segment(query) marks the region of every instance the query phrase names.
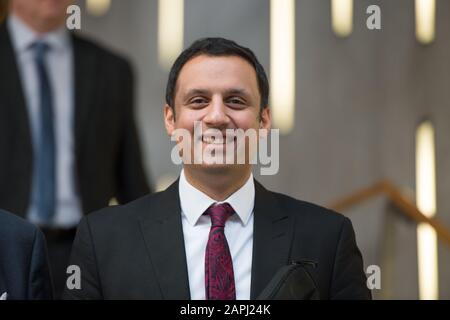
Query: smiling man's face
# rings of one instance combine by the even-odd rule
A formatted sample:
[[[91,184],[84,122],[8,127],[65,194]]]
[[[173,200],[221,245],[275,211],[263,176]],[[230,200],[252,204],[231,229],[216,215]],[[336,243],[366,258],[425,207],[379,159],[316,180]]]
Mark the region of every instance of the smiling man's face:
[[[202,144],[201,149],[204,155],[206,151],[222,152],[230,147],[235,149],[235,140],[225,140],[225,134],[227,129],[257,130],[261,128],[270,129],[270,115],[269,108],[264,108],[261,112],[260,101],[261,97],[259,92],[256,73],[253,67],[244,59],[238,56],[216,56],[200,55],[191,59],[184,65],[179,74],[176,86],[174,101],[175,105],[175,114],[169,106],[165,105],[165,123],[168,134],[172,135],[175,129],[184,128],[194,135],[194,125],[195,121],[200,122],[203,134],[201,138],[192,140],[192,154],[196,145]],[[230,169],[234,165],[218,164],[203,164],[202,168],[215,170]],[[219,130],[223,133],[223,139],[213,141],[211,128]],[[246,166],[251,166],[247,162]]]

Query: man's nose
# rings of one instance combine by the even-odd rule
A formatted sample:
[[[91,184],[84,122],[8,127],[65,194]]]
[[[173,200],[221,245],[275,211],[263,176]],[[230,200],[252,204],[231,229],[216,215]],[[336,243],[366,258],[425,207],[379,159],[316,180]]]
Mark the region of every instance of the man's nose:
[[[223,101],[221,97],[214,97],[209,106],[206,114],[203,120],[206,125],[210,127],[225,127],[229,124],[230,120],[227,114],[227,108]]]

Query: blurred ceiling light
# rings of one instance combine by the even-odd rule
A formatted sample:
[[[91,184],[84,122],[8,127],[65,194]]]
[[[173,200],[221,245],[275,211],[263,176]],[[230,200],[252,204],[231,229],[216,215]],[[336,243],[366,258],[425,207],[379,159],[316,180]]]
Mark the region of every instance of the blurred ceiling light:
[[[287,134],[294,128],[295,96],[295,0],[271,0],[270,5],[270,58],[271,98],[271,104],[274,122],[274,126],[278,128],[282,134]]]
[[[418,41],[424,44],[429,44],[434,40],[435,34],[435,24],[436,4],[435,0],[415,0],[415,13],[416,23],[415,25],[416,37]]]
[[[331,0],[331,5],[332,27],[337,36],[345,37],[351,34],[353,26],[353,0]]]
[[[417,206],[426,216],[431,217],[435,215],[436,211],[436,183],[435,160],[434,128],[430,121],[424,121],[419,126],[416,133],[416,190]],[[421,300],[434,300],[438,299],[438,263],[437,238],[435,230],[428,224],[422,223],[417,227],[418,247],[419,295]]]
[[[111,0],[87,0],[86,2],[87,10],[89,13],[95,16],[100,16],[105,14],[109,9],[111,4]]]
[[[159,0],[158,5],[158,50],[159,62],[162,67],[168,70],[182,50],[183,46],[184,22],[184,0]]]

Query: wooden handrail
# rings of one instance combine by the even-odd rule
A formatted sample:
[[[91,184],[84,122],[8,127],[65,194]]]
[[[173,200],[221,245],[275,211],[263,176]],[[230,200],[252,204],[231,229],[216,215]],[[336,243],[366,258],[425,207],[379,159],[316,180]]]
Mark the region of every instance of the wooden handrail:
[[[428,217],[419,210],[413,201],[403,194],[400,189],[390,182],[385,180],[383,180],[369,187],[363,189],[332,203],[330,208],[336,211],[342,211],[366,201],[372,198],[382,194],[386,195],[391,202],[393,204],[399,209],[401,213],[417,223],[427,223],[434,228],[439,238],[450,247],[450,233],[446,227],[436,218],[432,217]]]

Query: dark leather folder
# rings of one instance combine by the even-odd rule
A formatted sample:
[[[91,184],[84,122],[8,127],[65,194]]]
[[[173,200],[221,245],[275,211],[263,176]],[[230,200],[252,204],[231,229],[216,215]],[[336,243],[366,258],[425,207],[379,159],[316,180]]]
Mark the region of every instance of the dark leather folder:
[[[295,262],[289,265],[281,267],[266,287],[257,298],[257,300],[319,300],[319,292],[313,278],[307,269],[311,267],[315,267],[317,263],[310,261],[306,262]]]

